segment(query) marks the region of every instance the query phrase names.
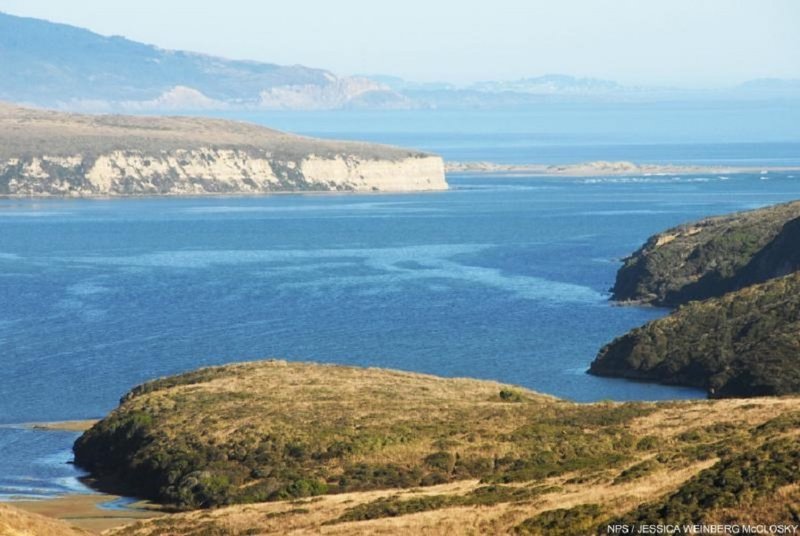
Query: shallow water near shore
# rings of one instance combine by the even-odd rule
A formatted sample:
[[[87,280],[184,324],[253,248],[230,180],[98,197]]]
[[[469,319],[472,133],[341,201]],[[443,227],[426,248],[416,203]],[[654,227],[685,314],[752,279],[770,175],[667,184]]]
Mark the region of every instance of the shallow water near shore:
[[[75,432],[34,430],[24,426],[0,426],[0,451],[5,459],[0,465],[0,501],[36,499],[60,495],[92,492],[77,479],[86,474],[69,463],[72,459],[71,445],[80,434]]]
[[[767,181],[760,175],[638,180],[450,176],[453,190],[436,194],[101,200],[0,200],[0,302],[0,340],[4,373],[0,379],[0,424],[90,418],[104,415],[130,387],[152,378],[214,364],[270,357],[394,368],[450,376],[465,376],[509,382],[573,400],[652,400],[703,397],[697,390],[592,377],[584,373],[600,346],[629,329],[664,314],[660,309],[619,307],[606,301],[620,259],[655,231],[698,217],[760,206],[800,197],[800,180],[788,174],[772,174]],[[67,463],[76,433],[0,427],[0,499],[53,495],[82,489],[80,471]]]

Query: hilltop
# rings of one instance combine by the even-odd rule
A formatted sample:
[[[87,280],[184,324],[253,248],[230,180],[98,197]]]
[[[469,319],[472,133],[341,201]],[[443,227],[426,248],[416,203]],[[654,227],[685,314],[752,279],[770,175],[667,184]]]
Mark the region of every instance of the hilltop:
[[[0,195],[131,195],[229,193],[265,193],[279,191],[403,191],[446,189],[442,158],[417,151],[368,143],[331,141],[298,136],[242,122],[192,117],[146,117],[119,115],[84,115],[26,108],[0,103]]]
[[[657,403],[570,403],[515,387],[486,381],[439,378],[420,374],[340,366],[267,361],[210,368],[149,382],[131,390],[112,413],[84,434],[75,444],[76,463],[90,470],[98,486],[131,492],[190,512],[143,521],[111,531],[119,535],[179,534],[320,533],[451,533],[586,534],[605,533],[605,523],[618,519],[635,519],[638,523],[690,519],[696,522],[745,522],[764,513],[764,503],[776,520],[788,515],[797,496],[800,455],[797,440],[800,404],[795,398]]]

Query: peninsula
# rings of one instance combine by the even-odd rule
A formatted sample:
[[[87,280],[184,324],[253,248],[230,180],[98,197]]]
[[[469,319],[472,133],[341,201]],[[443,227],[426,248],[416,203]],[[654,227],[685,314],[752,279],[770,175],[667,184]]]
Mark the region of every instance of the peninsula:
[[[642,303],[679,308],[666,317],[655,320],[616,339],[602,349],[588,371],[593,374],[705,388],[712,397],[783,395],[800,393],[800,258],[800,201],[684,224],[653,236],[644,245],[625,260],[617,275],[612,298],[627,303]]]
[[[424,152],[368,143],[332,141],[298,136],[247,123],[194,117],[152,117],[113,115],[83,115],[26,108],[0,103],[0,196],[69,196],[74,197],[160,195],[257,194],[279,192],[399,192],[443,190],[447,188],[442,158]]]

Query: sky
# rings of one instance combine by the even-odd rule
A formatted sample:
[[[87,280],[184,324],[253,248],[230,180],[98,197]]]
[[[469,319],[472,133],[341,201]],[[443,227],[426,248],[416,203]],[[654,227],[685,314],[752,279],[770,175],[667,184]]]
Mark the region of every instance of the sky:
[[[172,49],[190,50],[233,58],[325,68],[339,74],[389,74],[416,81],[444,81],[463,83],[481,80],[504,80],[558,73],[611,79],[628,84],[698,87],[720,87],[756,78],[800,78],[800,0],[407,0],[387,2],[376,0],[214,0],[0,0],[0,11],[81,26],[106,35],[118,35]]]

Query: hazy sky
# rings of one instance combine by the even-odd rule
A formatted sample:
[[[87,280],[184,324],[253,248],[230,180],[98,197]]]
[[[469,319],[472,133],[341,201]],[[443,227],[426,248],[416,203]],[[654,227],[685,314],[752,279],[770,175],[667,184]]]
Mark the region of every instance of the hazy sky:
[[[375,0],[285,0],[281,1],[231,0],[0,0],[0,11],[74,24],[105,34],[116,34],[168,48],[186,49],[230,57],[327,68],[339,74],[372,73],[395,74],[411,80],[443,80],[461,82],[488,79],[508,79],[554,73],[610,78],[627,83],[719,86],[759,77],[800,78],[800,0],[405,0],[390,2]]]

